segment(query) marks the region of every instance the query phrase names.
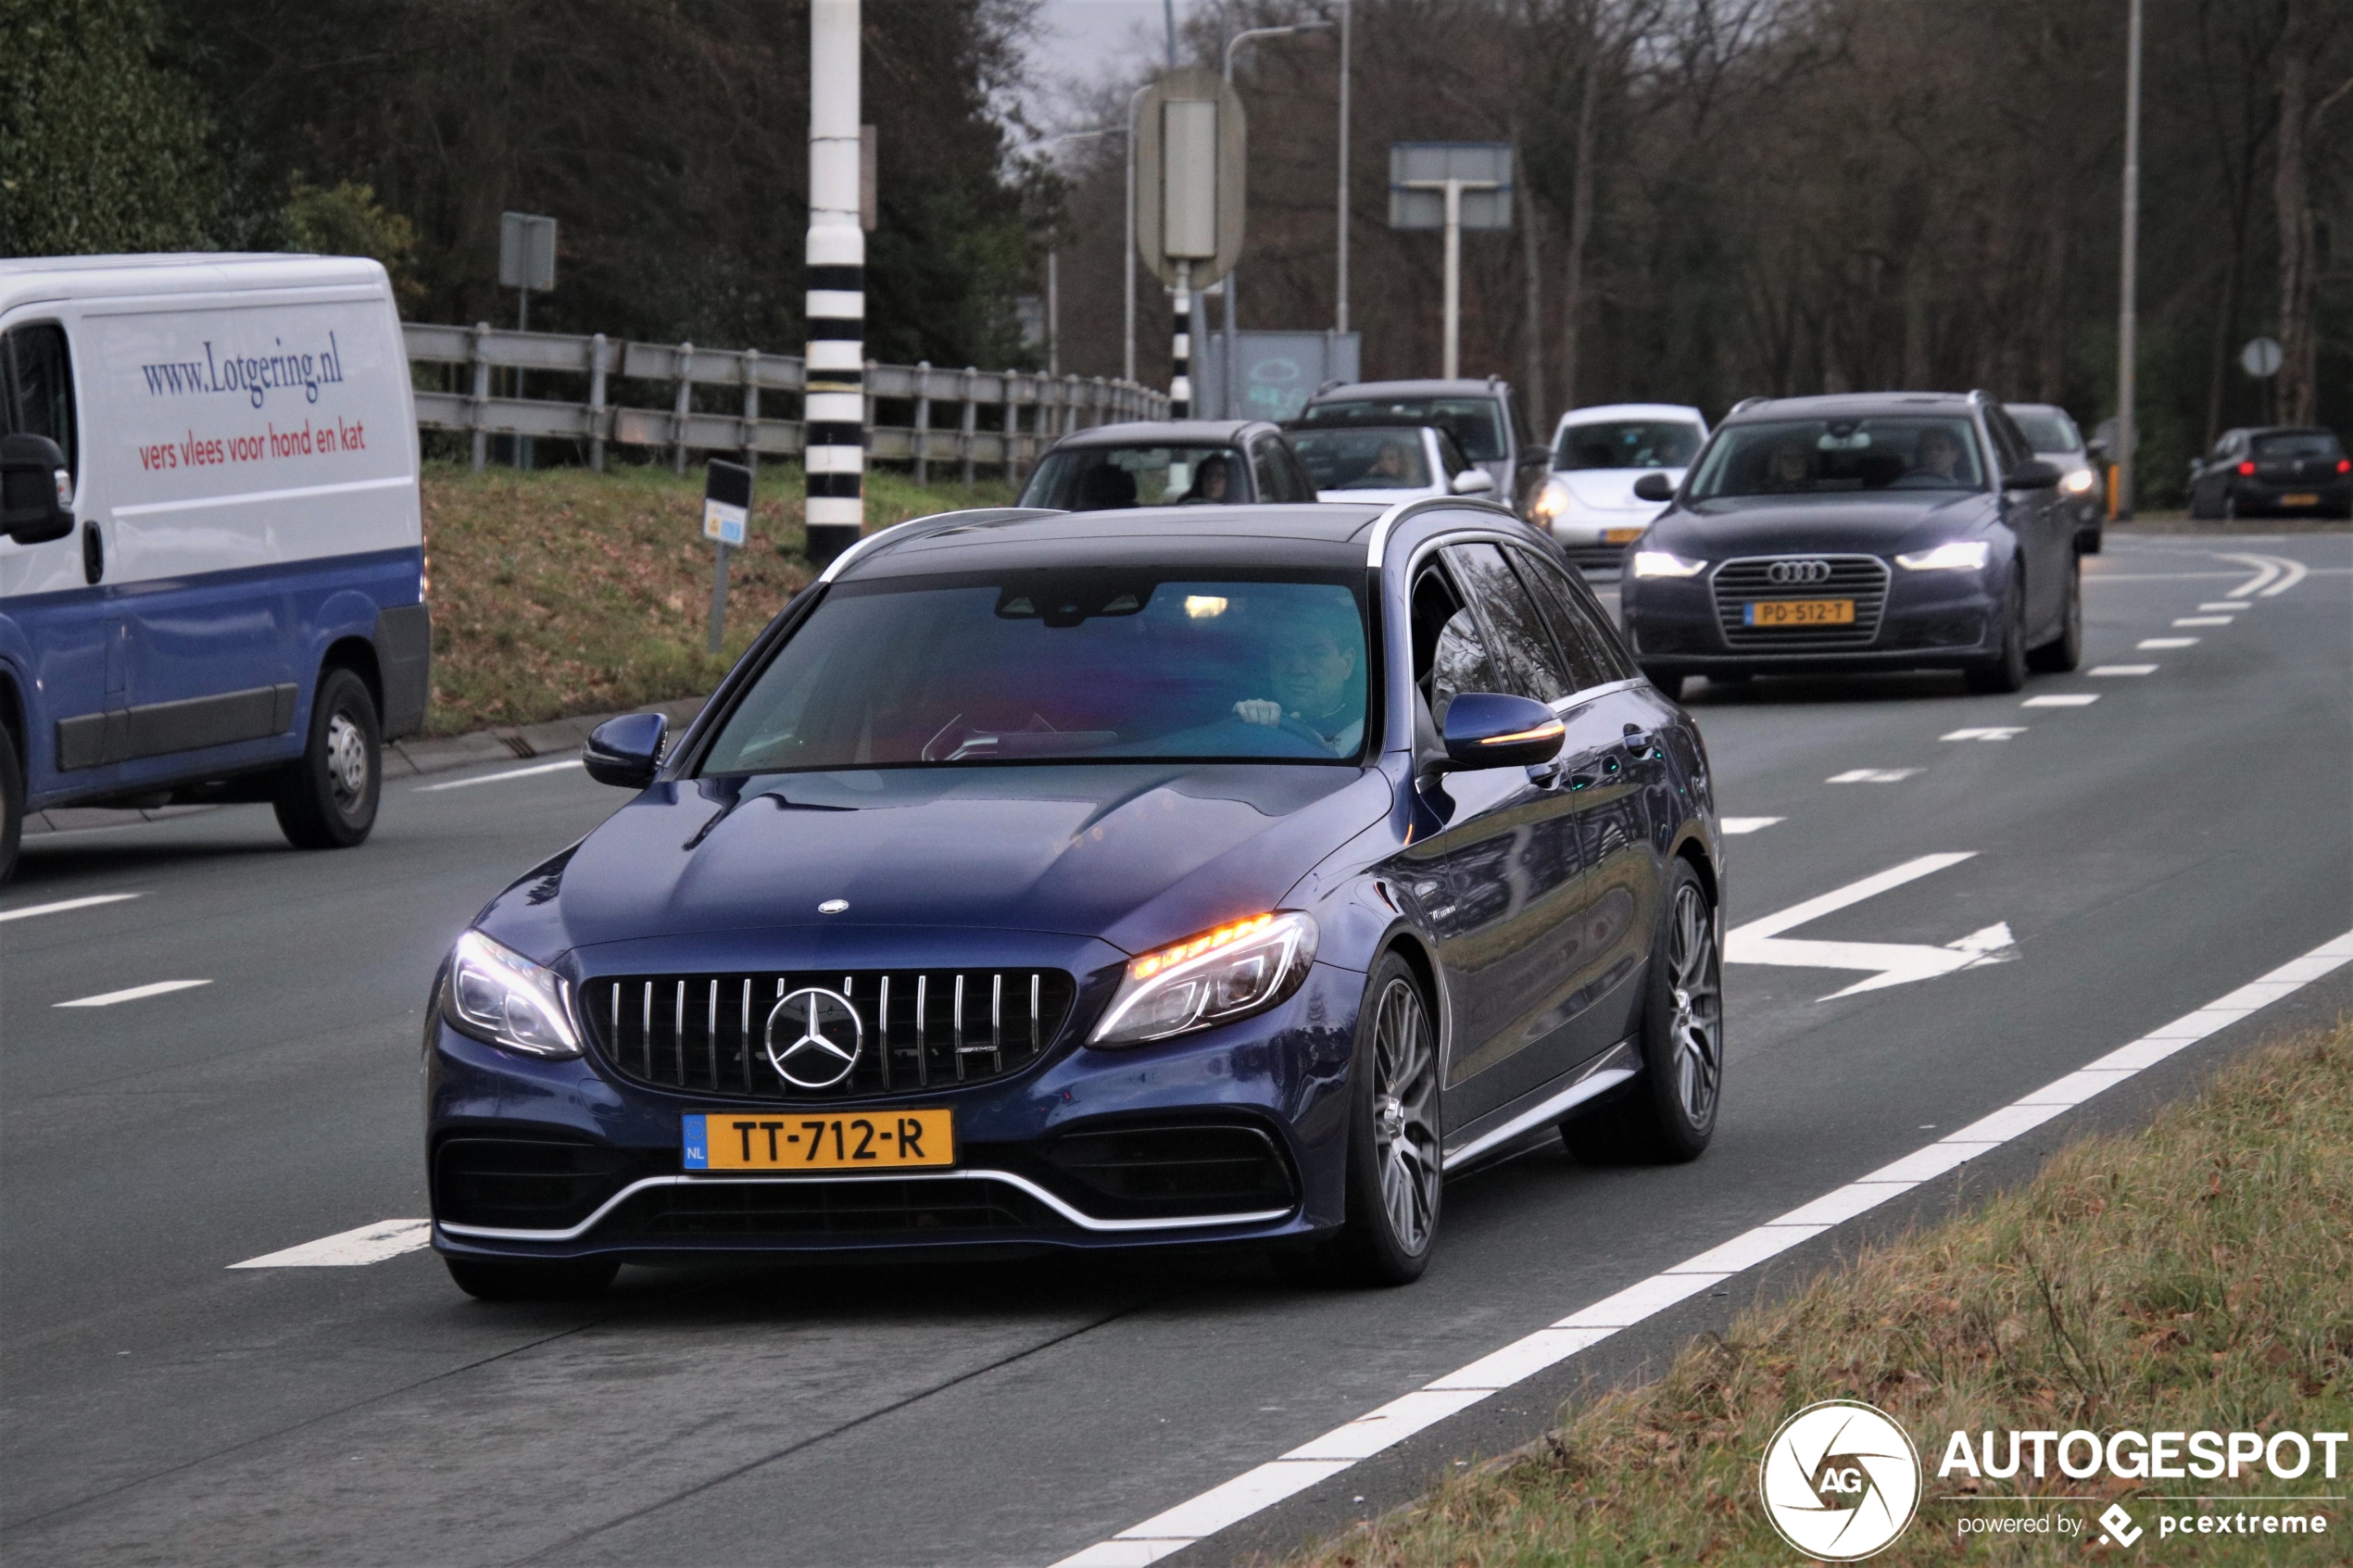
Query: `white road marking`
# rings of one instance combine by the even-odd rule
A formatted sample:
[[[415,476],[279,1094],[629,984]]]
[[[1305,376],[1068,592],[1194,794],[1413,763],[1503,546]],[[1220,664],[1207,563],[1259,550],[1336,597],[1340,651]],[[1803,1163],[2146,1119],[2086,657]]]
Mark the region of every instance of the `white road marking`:
[[[2241,562],[2256,568],[2259,575],[2228,591],[2228,596],[2234,599],[2246,598],[2259,593],[2267,597],[2277,596],[2300,583],[2311,570],[2302,562],[2290,558],[2250,554],[2221,555],[2218,558]]]
[[[1723,832],[1729,834],[1743,834],[1756,832],[1784,821],[1783,817],[1766,816],[1762,817],[1728,817],[1719,819],[1719,824]]]
[[[1829,778],[1824,782],[1831,784],[1841,784],[1863,782],[1881,783],[1900,782],[1921,771],[1919,768],[1906,769],[1855,769]]]
[[[397,1219],[380,1222],[229,1265],[231,1269],[358,1266],[375,1263],[425,1247],[430,1239],[431,1221],[423,1219]]]
[[[1982,741],[1985,742],[2007,741],[2025,732],[2026,726],[1982,726],[1959,729],[1939,736],[1940,740],[1947,742],[1967,741]]]
[[[54,1004],[55,1008],[95,1008],[106,1007],[207,985],[213,983],[208,979],[186,979],[157,982],[120,990]]]
[[[2075,693],[2045,695],[2028,698],[2021,703],[2022,707],[2032,709],[2051,709],[2088,707],[2098,700],[2098,694]]]
[[[2223,626],[2233,624],[2235,618],[2226,615],[2183,617],[2172,619],[2171,624],[2176,627],[2195,627]]]
[[[1975,851],[1926,855],[1731,930],[1724,938],[1723,961],[1806,968],[1869,971],[1871,977],[1818,999],[1825,1000],[1930,978],[2015,957],[2015,941],[2006,922],[1997,922],[1940,947],[1918,944],[1822,941],[1785,938],[1780,934],[1972,858]]]
[[[2201,612],[2212,612],[2222,611],[2234,613],[2248,607],[2247,601],[2223,601],[2218,602],[2202,603],[2196,608]]]
[[[2159,666],[2153,664],[2111,664],[2095,666],[2087,671],[2088,675],[2095,677],[2120,676],[2145,676],[2155,672]]]
[[[460,780],[422,786],[415,786],[415,792],[422,793],[450,790],[506,780],[548,773],[584,766],[581,759],[573,758],[558,761],[506,771]]]
[[[2194,646],[2200,640],[2196,637],[2158,637],[2140,640],[2136,645],[2138,650],[2162,650],[2182,648]]]
[[[143,893],[90,896],[4,910],[0,910],[0,923],[131,900],[146,896]]]
[[[1141,1568],[1361,1462],[1411,1434],[1520,1382],[1748,1268],[1771,1260],[1837,1224],[1902,1196],[1930,1178],[1978,1159],[2162,1060],[2353,961],[2353,932],[2348,932],[2256,981],[2034,1091],[1927,1147],[1494,1351],[1286,1454],[1063,1559],[1052,1568]],[[1351,1458],[1309,1458],[1327,1453],[1354,1455]]]

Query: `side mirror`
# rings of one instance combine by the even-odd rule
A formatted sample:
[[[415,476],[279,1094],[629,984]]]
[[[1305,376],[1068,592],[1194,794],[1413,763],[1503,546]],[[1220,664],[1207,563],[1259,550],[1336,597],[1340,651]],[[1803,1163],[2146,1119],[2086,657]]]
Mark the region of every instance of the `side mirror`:
[[[1676,488],[1663,472],[1652,471],[1640,476],[1633,485],[1633,495],[1639,499],[1648,502],[1664,503],[1673,501]]]
[[[34,434],[11,434],[0,438],[0,532],[23,546],[60,539],[73,531],[73,482],[62,452],[54,440]]]
[[[1566,726],[1546,704],[1521,696],[1489,693],[1466,693],[1456,696],[1447,708],[1442,736],[1450,768],[1537,767],[1553,759],[1563,747]]]
[[[2056,487],[2061,477],[2061,470],[2056,465],[2038,458],[2020,463],[2006,475],[2004,484],[2005,489],[2019,490],[2048,489]]]
[[[1491,494],[1495,488],[1493,478],[1481,468],[1469,468],[1454,476],[1450,484],[1451,493],[1461,495]]]
[[[661,713],[636,713],[616,717],[597,727],[587,741],[583,759],[588,775],[598,783],[639,790],[653,781],[661,756],[669,721]]]

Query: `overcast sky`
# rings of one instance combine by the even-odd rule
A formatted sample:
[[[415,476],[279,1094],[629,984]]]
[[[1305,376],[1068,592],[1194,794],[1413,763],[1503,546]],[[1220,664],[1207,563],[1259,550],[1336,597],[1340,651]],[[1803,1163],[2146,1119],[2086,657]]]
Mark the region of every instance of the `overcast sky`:
[[[1100,83],[1108,76],[1124,75],[1126,67],[1148,58],[1156,62],[1165,54],[1164,0],[1043,0],[1038,11],[1038,38],[1031,58],[1038,91],[1032,106],[1036,118],[1047,123],[1064,122],[1071,87],[1084,89]],[[1176,10],[1180,25],[1201,0],[1177,0]]]

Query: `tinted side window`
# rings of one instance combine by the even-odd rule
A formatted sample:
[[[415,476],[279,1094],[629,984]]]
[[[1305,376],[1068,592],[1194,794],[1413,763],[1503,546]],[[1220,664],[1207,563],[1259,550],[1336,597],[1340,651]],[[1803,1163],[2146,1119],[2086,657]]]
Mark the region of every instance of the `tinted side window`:
[[[1259,501],[1266,503],[1286,503],[1299,499],[1291,493],[1288,474],[1277,455],[1277,443],[1262,438],[1251,447],[1252,471]]]
[[[1415,682],[1436,726],[1441,728],[1453,697],[1462,691],[1495,691],[1497,684],[1478,621],[1441,570],[1427,567],[1416,580],[1411,598]]]
[[[1492,633],[1491,647],[1505,691],[1548,702],[1566,696],[1574,687],[1536,606],[1509,567],[1499,546],[1488,543],[1450,546],[1442,552]]]
[[[1590,595],[1574,585],[1557,567],[1529,550],[1514,549],[1512,555],[1547,623],[1569,661],[1573,689],[1581,690],[1632,676],[1633,665]]]
[[[1303,503],[1314,503],[1318,499],[1315,483],[1297,453],[1288,441],[1277,439],[1270,442],[1289,480],[1292,500]]]
[[[41,434],[57,442],[69,470],[78,476],[77,424],[69,350],[63,328],[52,322],[16,328],[0,340],[0,423],[7,433]]]

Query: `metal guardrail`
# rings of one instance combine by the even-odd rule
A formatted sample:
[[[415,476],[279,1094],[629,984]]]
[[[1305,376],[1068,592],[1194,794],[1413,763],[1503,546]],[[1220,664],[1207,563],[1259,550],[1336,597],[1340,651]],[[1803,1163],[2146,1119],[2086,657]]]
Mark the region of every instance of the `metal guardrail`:
[[[471,433],[472,468],[484,469],[492,434],[585,440],[592,468],[603,470],[606,444],[669,449],[679,472],[693,451],[791,458],[803,450],[802,422],[761,415],[762,394],[798,396],[803,389],[803,359],[798,356],[611,340],[600,333],[585,336],[404,322],[405,351],[413,365],[471,368],[470,393],[418,387],[414,398],[420,428]],[[865,370],[869,460],[912,464],[917,483],[927,483],[934,463],[959,467],[963,483],[973,483],[975,468],[1000,469],[1013,479],[1055,438],[1076,429],[1116,420],[1166,417],[1167,395],[1126,382],[1032,373],[867,363]],[[558,372],[588,380],[586,402],[490,395],[493,370]],[[614,378],[671,384],[673,397],[668,409],[617,406],[607,395]],[[740,388],[740,414],[694,408],[695,386]],[[912,404],[912,426],[878,426],[875,405],[891,401]]]

